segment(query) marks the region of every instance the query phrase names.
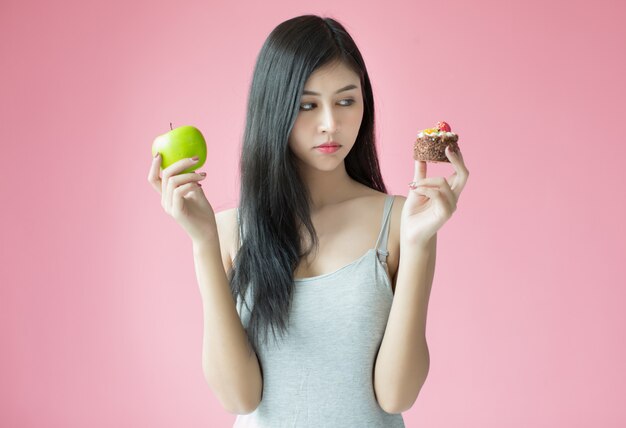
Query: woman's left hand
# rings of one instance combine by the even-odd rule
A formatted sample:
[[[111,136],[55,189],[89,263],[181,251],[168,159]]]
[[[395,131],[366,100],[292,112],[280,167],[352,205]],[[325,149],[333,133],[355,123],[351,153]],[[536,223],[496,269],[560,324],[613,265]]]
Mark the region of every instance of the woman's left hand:
[[[401,216],[401,244],[424,247],[456,210],[459,197],[467,181],[469,174],[460,152],[451,152],[448,146],[445,153],[456,171],[449,178],[439,177],[426,178],[427,167],[425,161],[415,161],[414,181],[409,183],[410,191],[404,204]]]

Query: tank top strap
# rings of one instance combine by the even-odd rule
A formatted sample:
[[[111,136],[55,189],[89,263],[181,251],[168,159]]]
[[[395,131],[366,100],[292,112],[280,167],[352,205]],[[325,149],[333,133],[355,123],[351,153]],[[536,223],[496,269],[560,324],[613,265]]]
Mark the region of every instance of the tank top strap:
[[[237,221],[239,233],[239,248],[241,247],[242,239],[242,228],[240,218],[240,212],[239,207],[236,208],[237,214]]]
[[[385,202],[383,213],[381,228],[375,247],[377,251],[378,256],[381,262],[386,263],[386,259],[389,253],[387,249],[388,236],[389,232],[390,218],[391,209],[393,202],[395,198],[395,195],[387,195]]]

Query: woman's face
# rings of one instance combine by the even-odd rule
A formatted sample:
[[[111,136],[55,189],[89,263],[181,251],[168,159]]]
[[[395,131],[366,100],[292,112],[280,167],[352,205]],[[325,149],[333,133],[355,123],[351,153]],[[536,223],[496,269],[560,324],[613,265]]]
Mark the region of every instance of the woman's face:
[[[300,104],[300,109],[288,141],[289,147],[299,160],[306,165],[318,169],[327,171],[335,169],[345,158],[353,146],[359,131],[364,111],[362,92],[359,76],[342,63],[323,66],[313,72],[305,84]],[[335,150],[326,150],[315,148],[320,145],[332,141],[340,146]]]

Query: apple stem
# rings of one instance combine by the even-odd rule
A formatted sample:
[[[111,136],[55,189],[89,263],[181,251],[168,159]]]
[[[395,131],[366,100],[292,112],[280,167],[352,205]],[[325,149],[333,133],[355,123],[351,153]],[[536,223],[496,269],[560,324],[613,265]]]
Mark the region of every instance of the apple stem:
[[[173,130],[171,121],[170,123],[170,127],[172,131]]]

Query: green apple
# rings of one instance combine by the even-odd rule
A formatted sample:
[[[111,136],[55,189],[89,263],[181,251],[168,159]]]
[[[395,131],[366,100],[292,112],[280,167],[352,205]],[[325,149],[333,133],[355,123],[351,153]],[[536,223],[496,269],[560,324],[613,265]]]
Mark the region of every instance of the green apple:
[[[161,155],[161,169],[164,169],[178,161],[185,158],[199,157],[198,162],[179,173],[180,174],[192,172],[200,168],[206,162],[207,149],[205,140],[201,132],[196,128],[192,126],[182,126],[170,130],[170,131],[155,138],[152,145],[152,156],[156,155],[158,151]]]

